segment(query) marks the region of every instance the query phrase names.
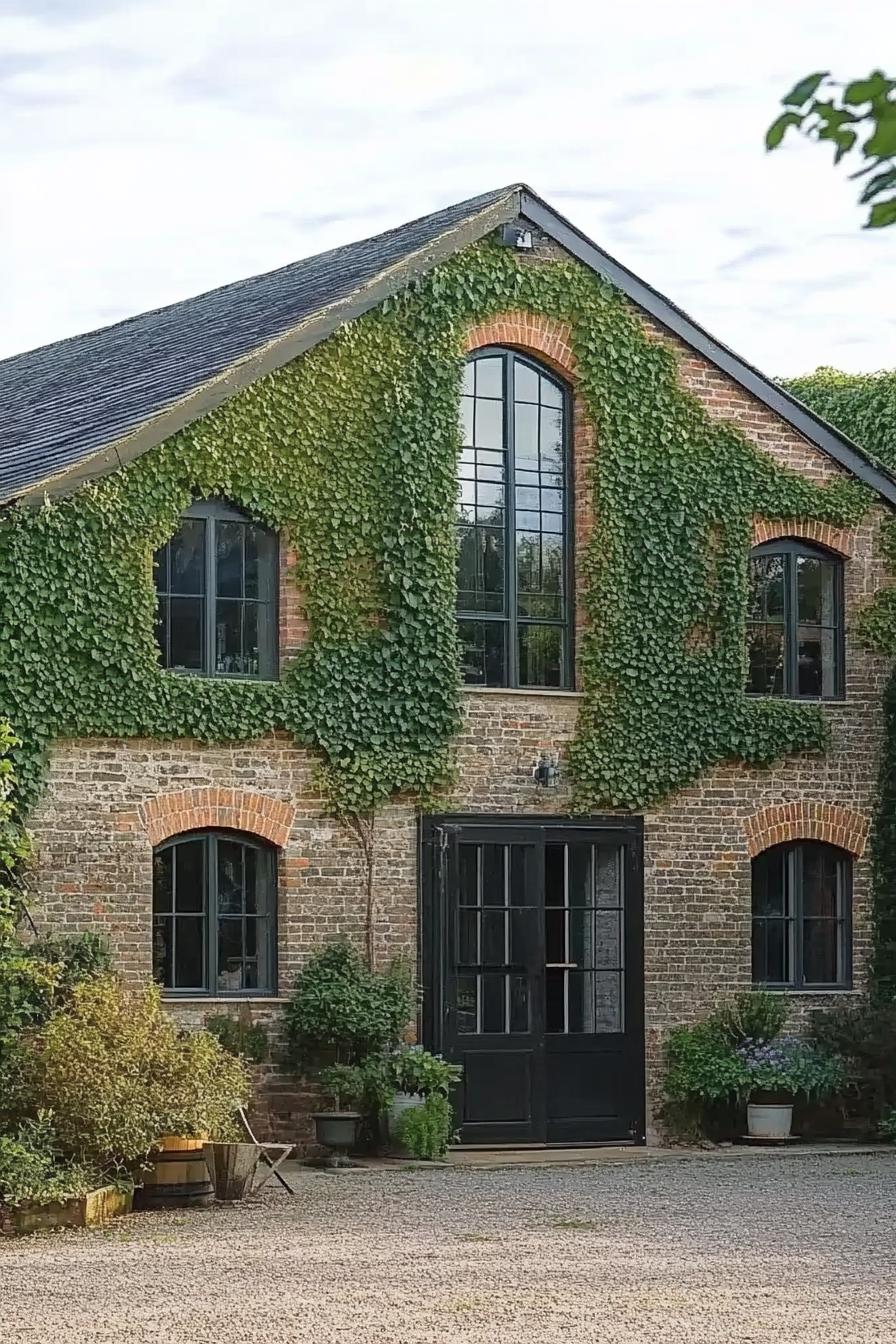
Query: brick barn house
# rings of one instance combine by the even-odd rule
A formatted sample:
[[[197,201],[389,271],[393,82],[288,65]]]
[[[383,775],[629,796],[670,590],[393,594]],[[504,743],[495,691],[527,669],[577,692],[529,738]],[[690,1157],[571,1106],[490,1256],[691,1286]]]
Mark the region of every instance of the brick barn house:
[[[254,1020],[273,1024],[308,952],[342,933],[369,945],[378,965],[399,953],[416,962],[421,993],[420,1039],[466,1066],[459,1118],[464,1142],[494,1144],[642,1142],[655,1132],[663,1032],[708,1010],[720,993],[762,982],[790,996],[795,1017],[867,986],[871,929],[868,836],[874,803],[886,662],[854,638],[853,618],[884,580],[877,530],[896,502],[896,482],[852,444],[583,236],[524,185],[481,196],[370,239],[0,363],[5,418],[0,435],[0,542],[36,529],[49,559],[59,528],[80,509],[103,510],[107,563],[127,578],[105,585],[95,556],[87,626],[42,646],[79,708],[56,704],[27,821],[34,843],[28,904],[40,928],[105,932],[126,978],[161,981],[172,1012],[187,1024],[249,1004]],[[384,416],[381,455],[356,462],[360,492],[380,474],[412,499],[415,458],[392,454],[415,399],[350,399],[354,341],[409,295],[425,306],[463,284],[465,256],[486,256],[520,283],[480,291],[446,327],[463,439],[439,424],[453,464],[434,517],[458,519],[456,624],[462,653],[452,777],[419,800],[401,777],[370,823],[373,868],[350,820],[327,809],[317,772],[325,735],[291,731],[263,695],[315,646],[314,529],[299,517],[277,529],[262,482],[305,431],[312,397],[265,403],[312,362],[345,406],[345,441],[360,442],[373,417]],[[740,443],[758,475],[780,467],[786,503],[731,501],[748,530],[724,532],[733,596],[717,635],[705,611],[713,575],[682,596],[680,648],[655,647],[632,673],[631,696],[692,671],[695,698],[725,647],[738,682],[717,704],[720,718],[768,710],[768,723],[812,721],[825,743],[786,739],[779,753],[697,746],[685,731],[673,771],[658,743],[678,740],[659,703],[632,749],[648,778],[655,733],[658,778],[641,793],[575,793],[583,714],[593,743],[612,702],[589,702],[589,677],[600,680],[600,621],[622,620],[608,587],[606,557],[648,632],[662,592],[627,582],[648,550],[663,473],[644,483],[645,530],[630,548],[603,537],[600,499],[614,507],[607,483],[591,488],[619,437],[590,388],[603,356],[584,319],[561,317],[565,280],[539,309],[525,295],[553,275],[580,276],[619,316],[633,379],[654,357],[668,359],[684,436],[717,434],[719,472]],[[268,1070],[261,1105],[269,1131],[302,1141],[308,1101],[287,1076]],[[124,711],[90,690],[108,660],[126,678],[127,659],[168,708]],[[141,530],[170,449],[180,502],[165,531]],[[262,731],[226,732],[201,717],[246,701]],[[384,578],[386,597],[359,638],[368,649],[401,623]],[[73,628],[80,581],[75,557],[53,603]],[[705,518],[700,492],[681,491],[679,536]],[[2,617],[26,645],[34,624],[19,607]],[[639,414],[649,416],[659,374],[638,387]],[[332,522],[325,471],[317,473],[317,507]],[[337,557],[319,582],[353,582]],[[338,437],[330,435],[333,482],[343,469]],[[853,490],[861,508],[834,507],[838,490]],[[123,629],[100,658],[89,641]],[[249,463],[237,489],[229,452]],[[364,554],[387,569],[376,535]],[[625,667],[615,669],[615,694],[628,695]],[[599,759],[626,755],[617,736]],[[0,708],[26,736],[13,702]],[[113,604],[140,590],[122,618]],[[352,695],[351,661],[339,692]],[[239,416],[255,404],[254,430]]]

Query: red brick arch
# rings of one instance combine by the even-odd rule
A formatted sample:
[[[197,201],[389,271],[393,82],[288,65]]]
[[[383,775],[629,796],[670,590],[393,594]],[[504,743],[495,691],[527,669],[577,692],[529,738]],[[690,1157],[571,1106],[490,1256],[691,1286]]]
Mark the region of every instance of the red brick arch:
[[[804,839],[824,841],[846,850],[856,857],[861,857],[865,849],[869,826],[869,819],[861,813],[837,804],[822,802],[792,802],[767,807],[745,820],[744,825],[749,853],[752,858],[773,845]]]
[[[834,526],[830,524],[813,520],[790,519],[786,520],[770,520],[762,518],[753,518],[753,545],[759,545],[768,541],[795,537],[815,542],[835,552],[844,558],[851,558],[855,548],[855,535],[853,530]]]
[[[265,795],[224,787],[205,787],[160,794],[140,806],[139,813],[150,843],[154,846],[173,836],[190,830],[220,828],[238,830],[262,837],[278,847],[284,847],[289,837],[295,813],[294,805]]]
[[[572,333],[569,323],[522,310],[507,312],[472,326],[466,333],[465,350],[469,352],[484,346],[495,345],[512,346],[536,354],[556,371],[574,379],[577,372],[577,361],[572,348]]]

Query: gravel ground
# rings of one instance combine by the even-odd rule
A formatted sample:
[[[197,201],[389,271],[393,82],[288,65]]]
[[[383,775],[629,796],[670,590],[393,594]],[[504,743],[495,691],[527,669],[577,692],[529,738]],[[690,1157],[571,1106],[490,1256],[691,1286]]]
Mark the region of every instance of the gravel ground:
[[[274,1191],[243,1207],[135,1215],[107,1229],[45,1235],[0,1244],[0,1339],[22,1344],[78,1344],[82,1341],[129,1341],[135,1344],[285,1344],[305,1340],[320,1344],[405,1344],[449,1340],[489,1344],[620,1343],[755,1344],[892,1344],[896,1336],[896,1254],[893,1213],[896,1194],[896,1157],[881,1156],[755,1157],[545,1169],[301,1172],[297,1199]]]

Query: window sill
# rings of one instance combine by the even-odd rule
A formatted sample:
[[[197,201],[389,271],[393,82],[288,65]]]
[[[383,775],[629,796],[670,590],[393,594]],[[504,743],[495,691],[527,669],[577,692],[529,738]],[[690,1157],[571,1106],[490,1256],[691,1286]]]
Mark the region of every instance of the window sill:
[[[241,994],[221,995],[216,996],[208,995],[185,995],[163,994],[162,999],[163,1004],[167,1007],[178,1005],[193,1007],[203,1005],[209,1006],[238,1004],[257,1005],[281,1003],[285,1001],[281,996]]]
[[[523,697],[539,697],[561,698],[579,700],[583,699],[583,692],[579,691],[542,688],[483,687],[472,685],[466,685],[462,687],[463,694],[477,695]]]
[[[815,998],[836,996],[840,997],[852,995],[856,996],[864,994],[864,990],[854,987],[841,987],[833,986],[828,988],[808,989],[781,987],[765,987],[753,986],[754,990],[765,989],[769,994],[780,995],[788,998],[801,997]]]

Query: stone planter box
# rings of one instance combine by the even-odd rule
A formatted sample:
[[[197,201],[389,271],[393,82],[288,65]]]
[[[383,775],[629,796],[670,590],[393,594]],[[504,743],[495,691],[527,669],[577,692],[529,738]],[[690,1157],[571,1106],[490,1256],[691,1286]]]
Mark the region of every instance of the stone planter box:
[[[104,1224],[114,1218],[131,1212],[133,1192],[109,1186],[92,1191],[80,1198],[43,1205],[29,1205],[14,1209],[0,1209],[0,1234],[14,1236],[45,1230],[70,1227],[80,1228]]]

